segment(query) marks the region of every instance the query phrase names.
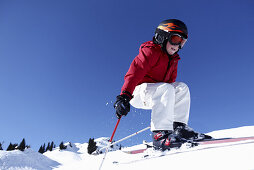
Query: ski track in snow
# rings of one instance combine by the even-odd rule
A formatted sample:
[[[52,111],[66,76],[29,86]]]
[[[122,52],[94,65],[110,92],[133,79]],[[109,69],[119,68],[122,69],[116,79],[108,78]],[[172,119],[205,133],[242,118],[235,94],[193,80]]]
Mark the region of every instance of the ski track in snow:
[[[179,149],[173,149],[169,151],[162,152],[151,149],[146,150],[144,153],[134,154],[127,154],[119,150],[116,145],[107,155],[101,170],[137,170],[144,169],[148,170],[153,169],[171,169],[184,170],[188,169],[203,170],[229,170],[254,170],[254,140],[247,140],[244,141],[220,144],[201,145],[191,148],[182,147]],[[28,149],[23,152],[17,150],[13,151],[0,151],[0,170],[98,170],[104,154],[96,155],[89,155],[87,152],[87,143],[82,144],[76,143],[71,146],[73,147],[68,146],[66,150],[60,150],[57,148],[51,152],[47,152],[43,154],[36,152],[31,149]],[[208,134],[216,138],[254,136],[254,126],[247,126],[238,128],[225,130],[215,131]],[[101,138],[94,140],[97,142],[97,146],[102,147],[106,145],[108,138]],[[125,150],[145,147],[141,144],[132,147],[124,148]],[[144,154],[149,156],[144,158]]]

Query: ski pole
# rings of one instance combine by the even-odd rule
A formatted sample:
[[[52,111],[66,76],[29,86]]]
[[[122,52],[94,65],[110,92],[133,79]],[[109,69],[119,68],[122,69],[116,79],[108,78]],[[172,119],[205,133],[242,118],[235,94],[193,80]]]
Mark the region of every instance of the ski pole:
[[[111,143],[113,139],[115,133],[119,123],[120,123],[120,121],[121,117],[120,117],[117,122],[111,137],[109,142]],[[106,155],[108,151],[108,149],[109,147],[107,147],[105,152],[104,155],[104,156],[100,165],[99,170],[101,170],[101,168],[105,159]],[[111,144],[107,145],[109,146]]]
[[[104,149],[106,149],[113,145],[114,145],[127,139],[140,133],[149,129],[150,129],[150,125],[149,127],[147,127],[139,131],[132,134],[117,141],[112,143],[107,146],[104,147],[99,150],[99,152],[103,150]]]
[[[111,137],[109,142],[113,142],[112,141],[117,128],[121,118],[121,116],[118,120],[114,130]]]

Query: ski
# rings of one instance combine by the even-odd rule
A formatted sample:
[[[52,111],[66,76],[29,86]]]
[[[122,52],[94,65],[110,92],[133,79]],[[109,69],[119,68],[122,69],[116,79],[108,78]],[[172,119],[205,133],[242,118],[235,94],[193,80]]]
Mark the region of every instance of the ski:
[[[215,139],[200,141],[197,143],[200,145],[212,144],[227,143],[238,142],[248,140],[254,140],[254,136],[249,136],[251,137],[246,137],[230,138],[225,138]]]
[[[234,146],[252,144],[254,143],[254,135],[253,137],[249,137],[229,138],[225,138],[213,139],[204,141],[194,142],[187,142],[182,144],[181,147],[177,148],[173,148],[170,150],[161,151],[159,150],[154,150],[150,142],[145,145],[149,144],[149,147],[147,148],[138,149],[129,151],[124,151],[123,149],[123,152],[132,155],[130,154],[135,154],[140,155],[139,159],[123,162],[114,161],[113,163],[116,164],[127,164],[134,163],[142,161],[161,157],[179,154],[204,150],[219,148]]]
[[[224,138],[210,139],[199,141],[189,141],[186,143],[189,147],[193,147],[201,145],[215,144],[230,143],[243,141],[250,140],[254,140],[254,136],[250,136],[252,137],[246,137],[230,138]],[[137,149],[133,150],[121,150],[125,153],[130,154],[137,154],[145,152],[148,148],[152,148],[152,143],[144,143],[145,146],[146,144],[146,148]],[[181,147],[182,143],[179,143],[179,147]]]

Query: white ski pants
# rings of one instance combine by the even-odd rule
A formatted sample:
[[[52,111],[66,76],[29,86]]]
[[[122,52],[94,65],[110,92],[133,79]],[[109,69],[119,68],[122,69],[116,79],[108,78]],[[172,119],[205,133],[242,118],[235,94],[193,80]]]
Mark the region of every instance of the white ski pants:
[[[184,83],[180,82],[176,82],[172,83],[144,83],[140,85],[136,86],[136,87],[133,93],[134,96],[130,103],[133,107],[143,109],[152,109],[151,116],[151,131],[158,130],[173,130],[173,122],[181,122],[187,124],[189,119],[190,101],[190,94],[188,86]]]

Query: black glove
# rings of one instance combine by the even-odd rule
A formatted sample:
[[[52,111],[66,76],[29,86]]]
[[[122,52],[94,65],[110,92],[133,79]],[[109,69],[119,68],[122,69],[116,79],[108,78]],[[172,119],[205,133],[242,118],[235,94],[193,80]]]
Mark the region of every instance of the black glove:
[[[114,103],[114,107],[116,110],[116,115],[118,119],[120,119],[122,115],[126,116],[130,110],[130,102],[129,104],[130,99],[129,95],[123,94],[119,95],[116,98],[116,102]]]

